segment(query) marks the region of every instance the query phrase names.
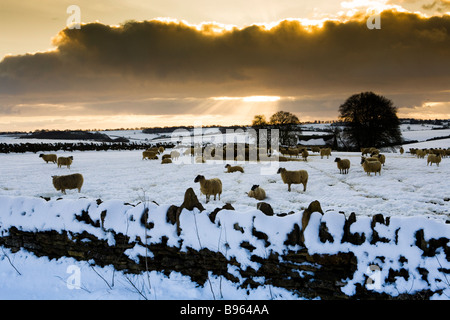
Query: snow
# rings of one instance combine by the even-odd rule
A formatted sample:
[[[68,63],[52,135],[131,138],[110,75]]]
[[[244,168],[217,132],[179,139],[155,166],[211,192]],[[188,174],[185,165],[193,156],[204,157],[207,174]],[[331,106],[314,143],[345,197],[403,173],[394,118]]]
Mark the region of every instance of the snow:
[[[313,213],[305,233],[306,245],[310,253],[334,254],[340,252],[353,252],[358,258],[358,267],[352,279],[347,279],[343,292],[350,295],[355,293],[356,284],[364,283],[373,264],[382,266],[381,270],[372,271],[376,280],[373,290],[394,295],[426,289],[443,289],[443,295],[434,295],[434,299],[449,299],[450,289],[439,269],[450,267],[443,250],[439,249],[434,257],[424,257],[421,250],[414,244],[417,230],[423,229],[425,240],[450,237],[449,214],[450,167],[448,158],[444,158],[439,166],[426,166],[426,159],[419,159],[410,154],[386,153],[386,162],[380,176],[367,176],[360,165],[360,153],[348,152],[332,152],[332,157],[321,159],[319,155],[311,152],[307,162],[301,161],[281,162],[279,166],[292,170],[306,169],[310,175],[306,193],[301,185],[292,185],[292,192],[288,192],[279,175],[268,171],[265,163],[208,161],[204,164],[195,164],[192,157],[182,157],[171,164],[160,165],[160,161],[142,160],[141,151],[73,152],[58,152],[59,156],[73,155],[74,160],[70,169],[47,164],[34,153],[14,154],[0,154],[0,230],[3,234],[12,226],[25,230],[68,230],[79,233],[86,231],[114,245],[111,230],[128,235],[132,240],[147,233],[150,243],[159,243],[164,236],[169,246],[178,246],[182,238],[181,250],[206,248],[223,253],[228,258],[234,257],[242,265],[257,269],[259,264],[251,260],[247,250],[239,246],[244,240],[255,248],[251,254],[266,258],[270,252],[282,253],[288,249],[284,243],[294,224],[300,222],[304,210],[314,199],[320,202],[324,215]],[[50,259],[36,256],[24,250],[14,253],[4,247],[0,253],[0,299],[141,299],[142,295],[135,290],[131,283],[147,288],[146,296],[151,299],[210,299],[219,297],[225,299],[299,299],[285,289],[264,286],[250,290],[239,289],[236,284],[210,274],[211,285],[199,286],[183,275],[173,272],[168,276],[155,271],[132,276],[113,270],[111,266],[101,267],[69,258]],[[360,246],[341,242],[345,220],[353,211],[358,218],[349,230],[353,233],[365,234],[367,240],[372,237],[371,217],[380,213],[390,218],[390,225],[376,224],[374,228],[380,237],[391,239],[398,238],[396,242],[370,244],[368,240]],[[181,205],[186,189],[192,187],[206,210],[182,211],[180,216],[181,234],[177,236],[176,227],[166,222],[166,213],[170,205]],[[207,203],[193,179],[198,175],[221,178],[224,188],[221,198]],[[407,152],[410,147],[450,147],[450,139],[425,141],[428,137],[446,135],[445,130],[431,130],[410,130],[406,135],[422,142],[403,146]],[[53,188],[51,175],[62,175],[77,172],[83,174],[85,180],[81,193],[70,189],[65,196]],[[245,195],[255,183],[265,189],[275,215],[267,216],[255,208],[258,201]],[[94,220],[99,220],[102,212],[107,211],[103,230],[75,220],[75,215],[84,210]],[[341,176],[334,161],[335,157],[348,158],[352,162],[349,174]],[[81,289],[70,289],[71,274],[68,270],[69,266],[81,271]],[[394,282],[386,282],[389,270],[399,270],[405,267],[410,273],[409,280],[398,276]],[[334,241],[321,243],[317,231],[321,223],[325,223]],[[156,226],[146,232],[139,221],[145,206],[150,210],[148,220]],[[225,173],[224,163],[241,164],[246,173]],[[213,224],[207,214],[229,202],[236,210],[220,210]],[[131,258],[144,254],[144,247],[136,246],[125,253]],[[265,233],[270,241],[269,245],[252,234],[253,229]],[[125,134],[136,139],[145,139],[148,135],[133,131]],[[416,268],[425,268],[429,273],[428,282],[424,281]],[[229,266],[229,272],[239,276],[234,266]],[[9,141],[10,137],[0,137],[0,142]],[[105,132],[120,136],[122,132]],[[218,135],[210,134],[215,139],[222,139]],[[281,218],[279,213],[289,213]],[[400,262],[403,256],[407,262]],[[383,286],[376,286],[378,280]]]

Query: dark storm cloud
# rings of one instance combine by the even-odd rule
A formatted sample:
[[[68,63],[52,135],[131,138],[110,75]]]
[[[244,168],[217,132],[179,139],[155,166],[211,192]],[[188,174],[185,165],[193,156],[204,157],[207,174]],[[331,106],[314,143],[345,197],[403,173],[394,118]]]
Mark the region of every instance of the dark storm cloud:
[[[364,90],[376,91],[387,96],[391,94],[410,99],[416,95],[428,96],[450,89],[450,16],[425,18],[415,14],[386,11],[381,14],[381,30],[368,30],[365,17],[346,22],[326,21],[322,28],[304,27],[297,21],[284,21],[270,29],[255,25],[218,33],[211,32],[211,25],[200,30],[182,23],[156,21],[128,22],[116,27],[95,23],[83,25],[81,29],[63,29],[54,40],[56,51],[7,57],[0,63],[0,99],[14,105],[14,100],[57,103],[84,102],[87,110],[99,107],[98,112],[114,113],[125,103],[130,112],[144,113],[149,109],[151,114],[164,113],[174,105],[177,113],[182,109],[179,104],[167,102],[143,103],[142,98],[179,98],[194,97],[267,95],[290,96],[324,94],[346,96]],[[327,109],[326,103],[322,101],[315,107]],[[102,104],[102,98],[110,102]]]

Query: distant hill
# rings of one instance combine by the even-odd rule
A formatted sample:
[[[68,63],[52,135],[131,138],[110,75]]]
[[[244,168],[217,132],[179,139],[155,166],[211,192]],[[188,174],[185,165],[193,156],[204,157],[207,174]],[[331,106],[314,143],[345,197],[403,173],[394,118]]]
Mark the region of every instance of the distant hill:
[[[86,131],[75,131],[38,131],[19,137],[25,139],[35,138],[36,139],[42,139],[65,140],[87,140],[103,142],[129,142],[128,138],[121,137],[114,139],[111,138],[107,135],[102,133],[96,132],[95,133]]]

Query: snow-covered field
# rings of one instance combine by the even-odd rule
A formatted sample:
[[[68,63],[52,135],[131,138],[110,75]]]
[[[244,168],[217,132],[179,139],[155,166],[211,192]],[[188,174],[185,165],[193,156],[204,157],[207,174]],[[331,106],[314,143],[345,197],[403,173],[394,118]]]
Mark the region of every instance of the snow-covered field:
[[[347,217],[353,212],[359,217],[368,217],[381,213],[386,216],[412,221],[417,218],[435,222],[444,230],[440,237],[449,237],[450,203],[450,158],[444,158],[439,166],[427,166],[426,159],[419,159],[408,153],[404,154],[385,152],[386,161],[380,176],[366,175],[360,164],[361,153],[333,152],[329,159],[321,159],[318,154],[311,153],[307,162],[301,161],[280,162],[279,166],[291,170],[305,169],[310,173],[306,193],[301,185],[292,185],[292,192],[288,192],[276,170],[278,165],[263,163],[241,162],[217,162],[210,160],[202,164],[194,163],[194,157],[183,156],[171,164],[161,164],[159,160],[142,160],[142,151],[109,151],[105,152],[85,151],[58,152],[59,156],[72,155],[74,159],[71,168],[57,168],[56,164],[47,164],[35,153],[15,154],[0,154],[0,200],[25,203],[27,199],[46,198],[85,201],[100,200],[136,204],[145,200],[156,202],[159,206],[181,205],[186,189],[192,187],[208,213],[229,202],[237,212],[255,214],[257,200],[248,197],[247,193],[255,183],[264,188],[275,214],[292,213],[300,219],[302,213],[312,201],[318,200],[325,214],[343,212]],[[52,260],[36,257],[23,250],[13,254],[3,247],[0,256],[0,299],[137,299],[141,298],[130,285],[129,276],[120,273],[116,276],[117,284],[112,290],[101,277],[110,279],[113,272],[111,267],[93,269],[86,263],[78,262],[70,258]],[[151,271],[153,289],[150,298],[161,299],[211,299],[211,289],[197,286],[184,276],[173,272],[169,277]],[[285,289],[271,288],[271,292],[261,287],[250,293],[220,280],[225,299],[298,299]],[[447,135],[443,130],[425,130],[407,134],[409,139],[418,139],[419,143],[406,145],[404,149],[435,147],[450,148],[450,139],[431,141],[423,141],[431,137]],[[82,172],[85,182],[80,193],[75,190],[68,190],[66,196],[53,188],[51,176]],[[205,196],[199,193],[199,184],[193,181],[198,174],[204,175],[207,179],[215,177],[222,179],[223,191],[220,199],[205,203]],[[67,285],[69,264],[77,266],[83,277],[83,290],[71,290]],[[348,175],[340,174],[334,161],[336,157],[351,159],[351,168]],[[243,165],[245,173],[225,173],[224,163]],[[0,215],[0,225],[2,229],[14,223]],[[133,132],[123,136],[142,138],[140,132]],[[143,280],[134,276],[133,283]],[[43,227],[41,221],[37,228]]]

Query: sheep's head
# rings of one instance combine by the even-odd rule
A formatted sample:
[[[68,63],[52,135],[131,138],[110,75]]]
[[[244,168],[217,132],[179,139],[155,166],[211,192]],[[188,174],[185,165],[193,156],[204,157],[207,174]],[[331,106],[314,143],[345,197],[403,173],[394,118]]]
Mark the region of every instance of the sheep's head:
[[[195,184],[196,183],[204,179],[204,176],[202,175],[198,175],[194,180]]]
[[[363,164],[366,159],[365,157],[361,157],[361,164]]]
[[[45,154],[41,154],[38,156],[42,158],[44,155]]]
[[[342,160],[340,158],[336,158],[334,161],[334,162],[338,162]]]
[[[226,168],[231,167],[231,165],[230,164],[226,164],[225,167]]]
[[[69,156],[68,159],[69,157],[72,161],[73,160],[73,156]]]
[[[286,170],[287,169],[283,168],[280,167],[277,172],[277,174],[279,174],[286,171]]]
[[[253,191],[259,187],[259,185],[253,185],[251,189]]]

